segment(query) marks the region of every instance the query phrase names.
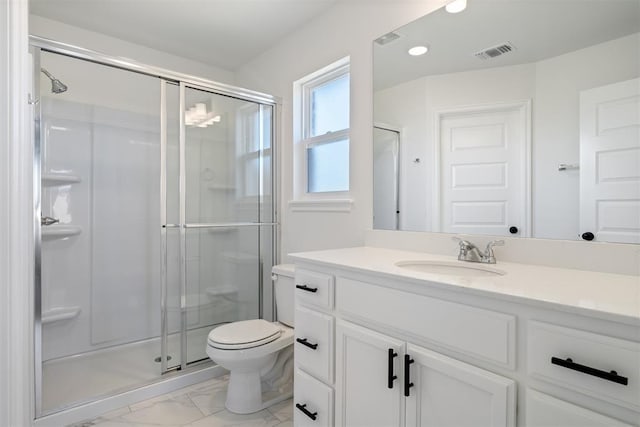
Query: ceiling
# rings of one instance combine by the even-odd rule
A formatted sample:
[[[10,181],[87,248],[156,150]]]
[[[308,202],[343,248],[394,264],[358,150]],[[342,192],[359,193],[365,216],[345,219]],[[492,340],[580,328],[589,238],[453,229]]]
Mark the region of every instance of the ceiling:
[[[457,14],[447,13],[444,8],[423,17],[396,30],[400,38],[381,46],[374,42],[374,88],[379,90],[424,76],[529,63],[552,57],[635,33],[640,32],[640,0],[469,0],[467,9]],[[486,61],[475,57],[473,53],[508,41],[515,46],[515,51]],[[408,49],[417,45],[429,45],[429,52],[423,56],[413,57],[407,54]]]
[[[31,0],[30,5],[33,14],[142,45],[232,71],[246,63],[313,18],[328,9],[336,0],[96,0]]]

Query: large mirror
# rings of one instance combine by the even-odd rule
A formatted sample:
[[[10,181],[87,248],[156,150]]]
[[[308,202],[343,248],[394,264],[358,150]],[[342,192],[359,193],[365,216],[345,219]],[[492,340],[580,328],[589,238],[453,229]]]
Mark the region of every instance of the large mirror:
[[[640,0],[468,0],[466,10],[451,14],[443,8],[379,38],[373,42],[374,62],[374,228],[381,229],[481,234],[630,243],[640,243]]]

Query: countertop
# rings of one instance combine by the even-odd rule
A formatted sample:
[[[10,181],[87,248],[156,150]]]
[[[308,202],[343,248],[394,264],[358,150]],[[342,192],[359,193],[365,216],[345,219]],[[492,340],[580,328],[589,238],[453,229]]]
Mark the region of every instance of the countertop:
[[[348,248],[289,254],[295,262],[310,262],[358,272],[371,273],[416,282],[422,282],[426,285],[450,287],[490,296],[558,309],[563,307],[570,311],[626,323],[640,324],[640,276],[585,271],[498,261],[492,265],[458,261],[456,257],[373,247]],[[484,277],[463,277],[452,275],[421,272],[399,267],[394,263],[408,260],[453,263],[458,263],[472,267],[478,266],[502,271],[504,275]]]

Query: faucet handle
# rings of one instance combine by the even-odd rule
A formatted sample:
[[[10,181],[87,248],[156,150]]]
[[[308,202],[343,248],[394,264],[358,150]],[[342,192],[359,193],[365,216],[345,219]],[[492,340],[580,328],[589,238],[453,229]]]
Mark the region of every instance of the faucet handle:
[[[504,246],[505,242],[504,240],[495,240],[487,243],[486,247],[485,252],[482,257],[483,262],[491,264],[495,264],[496,262],[495,256],[493,251],[493,247],[496,246]]]
[[[503,240],[495,240],[487,243],[486,249],[487,251],[491,250],[494,246],[503,246],[505,245],[505,241]]]
[[[460,247],[467,247],[474,246],[469,241],[453,235],[452,240],[457,242],[458,243]]]

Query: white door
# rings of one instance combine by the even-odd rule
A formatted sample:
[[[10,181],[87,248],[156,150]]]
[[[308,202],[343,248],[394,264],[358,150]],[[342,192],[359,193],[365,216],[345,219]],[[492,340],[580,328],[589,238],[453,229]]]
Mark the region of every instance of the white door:
[[[516,389],[514,381],[411,344],[407,344],[407,355],[414,361],[409,366],[409,378],[413,385],[409,390],[409,395],[406,399],[406,427],[498,427],[515,426]]]
[[[580,407],[533,390],[527,388],[526,395],[526,427],[631,427],[631,426],[614,419],[592,411],[588,409]]]
[[[343,321],[338,321],[336,329],[337,342],[336,365],[336,427],[384,427],[403,426],[404,400],[402,393],[402,359],[404,352],[404,342]],[[390,381],[389,375],[398,377]]]
[[[399,133],[396,131],[378,127],[374,127],[373,134],[373,229],[398,230],[399,202],[398,198],[399,172]]]
[[[520,103],[466,108],[456,111],[439,112],[436,116],[438,133],[437,144],[439,153],[437,166],[439,184],[435,202],[440,215],[435,217],[434,230],[452,233],[461,233],[529,236],[529,196],[530,106],[529,101]]]
[[[640,243],[640,78],[601,87],[581,92],[580,97],[580,229],[582,234],[589,232],[595,236],[595,240],[625,243]]]

